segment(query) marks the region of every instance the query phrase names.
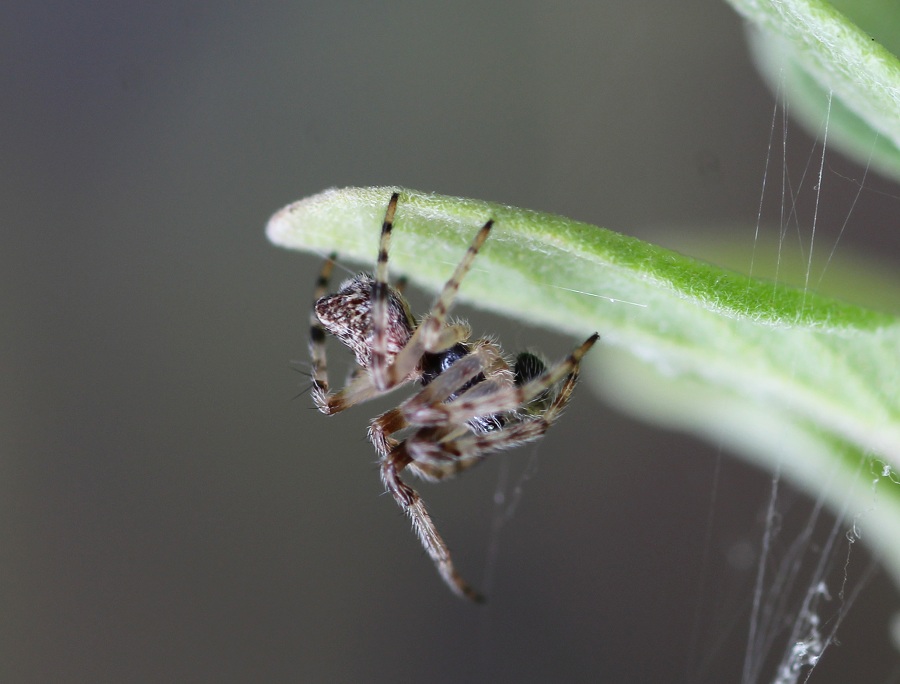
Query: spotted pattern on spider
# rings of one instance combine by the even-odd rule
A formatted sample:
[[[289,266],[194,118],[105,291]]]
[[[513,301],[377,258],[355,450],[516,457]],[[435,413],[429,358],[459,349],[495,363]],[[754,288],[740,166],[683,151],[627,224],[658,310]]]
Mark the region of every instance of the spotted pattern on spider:
[[[497,343],[489,338],[470,340],[471,330],[464,322],[449,322],[447,316],[461,283],[494,224],[489,219],[477,234],[428,314],[417,322],[402,294],[403,283],[393,286],[388,283],[388,251],[400,193],[391,195],[383,222],[374,277],[363,273],[343,282],[336,294],[326,294],[335,256],[325,261],[315,287],[315,301],[310,318],[310,349],[313,381],[312,396],[319,411],[331,415],[411,382],[421,388],[411,397],[372,420],[367,435],[378,453],[381,480],[405,514],[444,581],[455,594],[480,603],[485,598],[467,583],[454,567],[449,549],[438,532],[418,493],[400,478],[405,469],[426,480],[436,481],[451,477],[483,461],[490,454],[538,439],[560,416],[569,401],[577,381],[581,359],[599,338],[596,332],[561,361],[549,367],[533,353],[522,352],[510,364]],[[329,388],[325,346],[328,332],[352,350],[357,366],[347,386],[335,393]]]

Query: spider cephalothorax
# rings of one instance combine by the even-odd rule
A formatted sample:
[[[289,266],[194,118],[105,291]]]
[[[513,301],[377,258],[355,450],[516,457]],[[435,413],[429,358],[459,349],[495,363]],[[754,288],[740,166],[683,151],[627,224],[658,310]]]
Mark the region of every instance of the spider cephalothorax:
[[[485,338],[470,340],[471,331],[464,322],[448,322],[447,315],[460,284],[494,224],[489,220],[479,231],[429,313],[418,324],[402,295],[402,286],[392,287],[387,282],[388,249],[399,195],[395,192],[389,201],[381,233],[379,254],[374,277],[362,273],[344,282],[336,294],[325,295],[334,257],[326,260],[316,286],[316,299],[311,317],[310,349],[313,363],[313,398],[320,411],[329,415],[413,381],[422,388],[411,397],[371,421],[368,434],[379,455],[382,482],[404,512],[445,582],[457,594],[479,602],[483,598],[456,571],[445,543],[437,531],[418,494],[399,477],[404,468],[428,480],[441,480],[466,470],[497,451],[538,439],[562,413],[576,384],[580,360],[599,337],[595,333],[559,363],[548,368],[534,353],[522,352],[510,364],[495,341]],[[329,390],[325,349],[326,330],[354,351],[358,367],[347,387],[335,393]]]

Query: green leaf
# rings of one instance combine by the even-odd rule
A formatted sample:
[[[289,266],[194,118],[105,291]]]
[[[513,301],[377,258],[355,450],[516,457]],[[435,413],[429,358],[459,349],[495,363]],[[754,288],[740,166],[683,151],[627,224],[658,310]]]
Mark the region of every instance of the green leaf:
[[[784,90],[791,109],[815,136],[829,115],[829,140],[862,164],[869,163],[896,179],[900,179],[900,64],[895,53],[900,47],[900,14],[897,3],[871,0],[846,0],[840,3],[859,25],[824,0],[727,0],[755,27],[750,32],[750,44],[760,69],[773,91]]]
[[[774,469],[775,464],[802,486],[819,494],[825,483],[831,483],[825,494],[836,510],[867,510],[868,529],[900,583],[900,485],[891,479],[893,468],[900,472],[900,321],[897,317],[728,271],[611,231],[559,217],[486,202],[401,190],[391,250],[391,269],[436,292],[451,273],[477,229],[491,217],[496,225],[461,290],[460,298],[481,307],[582,337],[599,330],[602,344],[589,355],[598,387],[613,400],[643,417],[723,441],[746,456]],[[324,253],[336,251],[344,258],[372,265],[377,249],[380,226],[392,188],[328,190],[276,212],[266,228],[269,239],[280,246]]]

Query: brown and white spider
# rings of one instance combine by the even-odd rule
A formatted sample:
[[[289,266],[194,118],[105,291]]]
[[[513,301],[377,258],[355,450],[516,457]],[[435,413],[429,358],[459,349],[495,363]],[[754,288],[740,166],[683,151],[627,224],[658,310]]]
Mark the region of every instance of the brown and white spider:
[[[418,382],[423,388],[399,405],[372,420],[367,434],[378,453],[381,479],[406,516],[444,581],[457,594],[477,602],[484,599],[456,572],[448,548],[433,523],[419,495],[399,477],[404,469],[433,482],[455,475],[479,463],[491,453],[538,439],[559,416],[569,401],[578,376],[580,360],[599,337],[595,333],[560,362],[548,369],[537,356],[524,351],[510,365],[496,342],[485,338],[470,341],[471,329],[463,322],[450,322],[446,317],[463,279],[494,224],[489,220],[478,233],[428,314],[417,323],[398,287],[388,285],[388,251],[399,194],[394,192],[389,202],[381,231],[379,252],[374,277],[362,273],[342,283],[337,294],[325,295],[335,256],[326,259],[316,285],[310,332],[314,402],[322,413],[332,414],[386,393],[407,382]],[[358,365],[346,387],[334,393],[329,389],[325,350],[326,330],[352,350]],[[408,432],[403,440],[394,437],[401,429]]]

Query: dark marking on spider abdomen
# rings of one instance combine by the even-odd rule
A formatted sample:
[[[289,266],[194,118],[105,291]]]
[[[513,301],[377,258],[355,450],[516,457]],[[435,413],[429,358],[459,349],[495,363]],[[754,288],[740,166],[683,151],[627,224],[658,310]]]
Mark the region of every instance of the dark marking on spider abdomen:
[[[449,369],[452,364],[470,354],[472,350],[470,345],[460,342],[440,353],[424,353],[421,364],[422,376],[420,380],[423,386],[429,384],[442,373]],[[482,434],[503,428],[507,422],[506,418],[501,414],[490,414],[483,416],[477,416],[465,422],[475,433]],[[485,374],[479,373],[456,391],[450,394],[446,401],[451,402],[458,398],[461,394],[485,380]],[[516,384],[519,384],[517,375]]]
[[[434,353],[424,353],[420,365],[422,373],[421,384],[426,387],[442,373],[449,369],[451,365],[471,352],[470,346],[461,342],[442,352]],[[450,398],[454,398],[458,394],[484,379],[482,373],[461,388],[458,393],[453,394]]]
[[[516,358],[514,369],[515,385],[520,386],[531,380],[535,379],[545,372],[546,366],[542,359],[535,355],[529,352],[521,352]]]

